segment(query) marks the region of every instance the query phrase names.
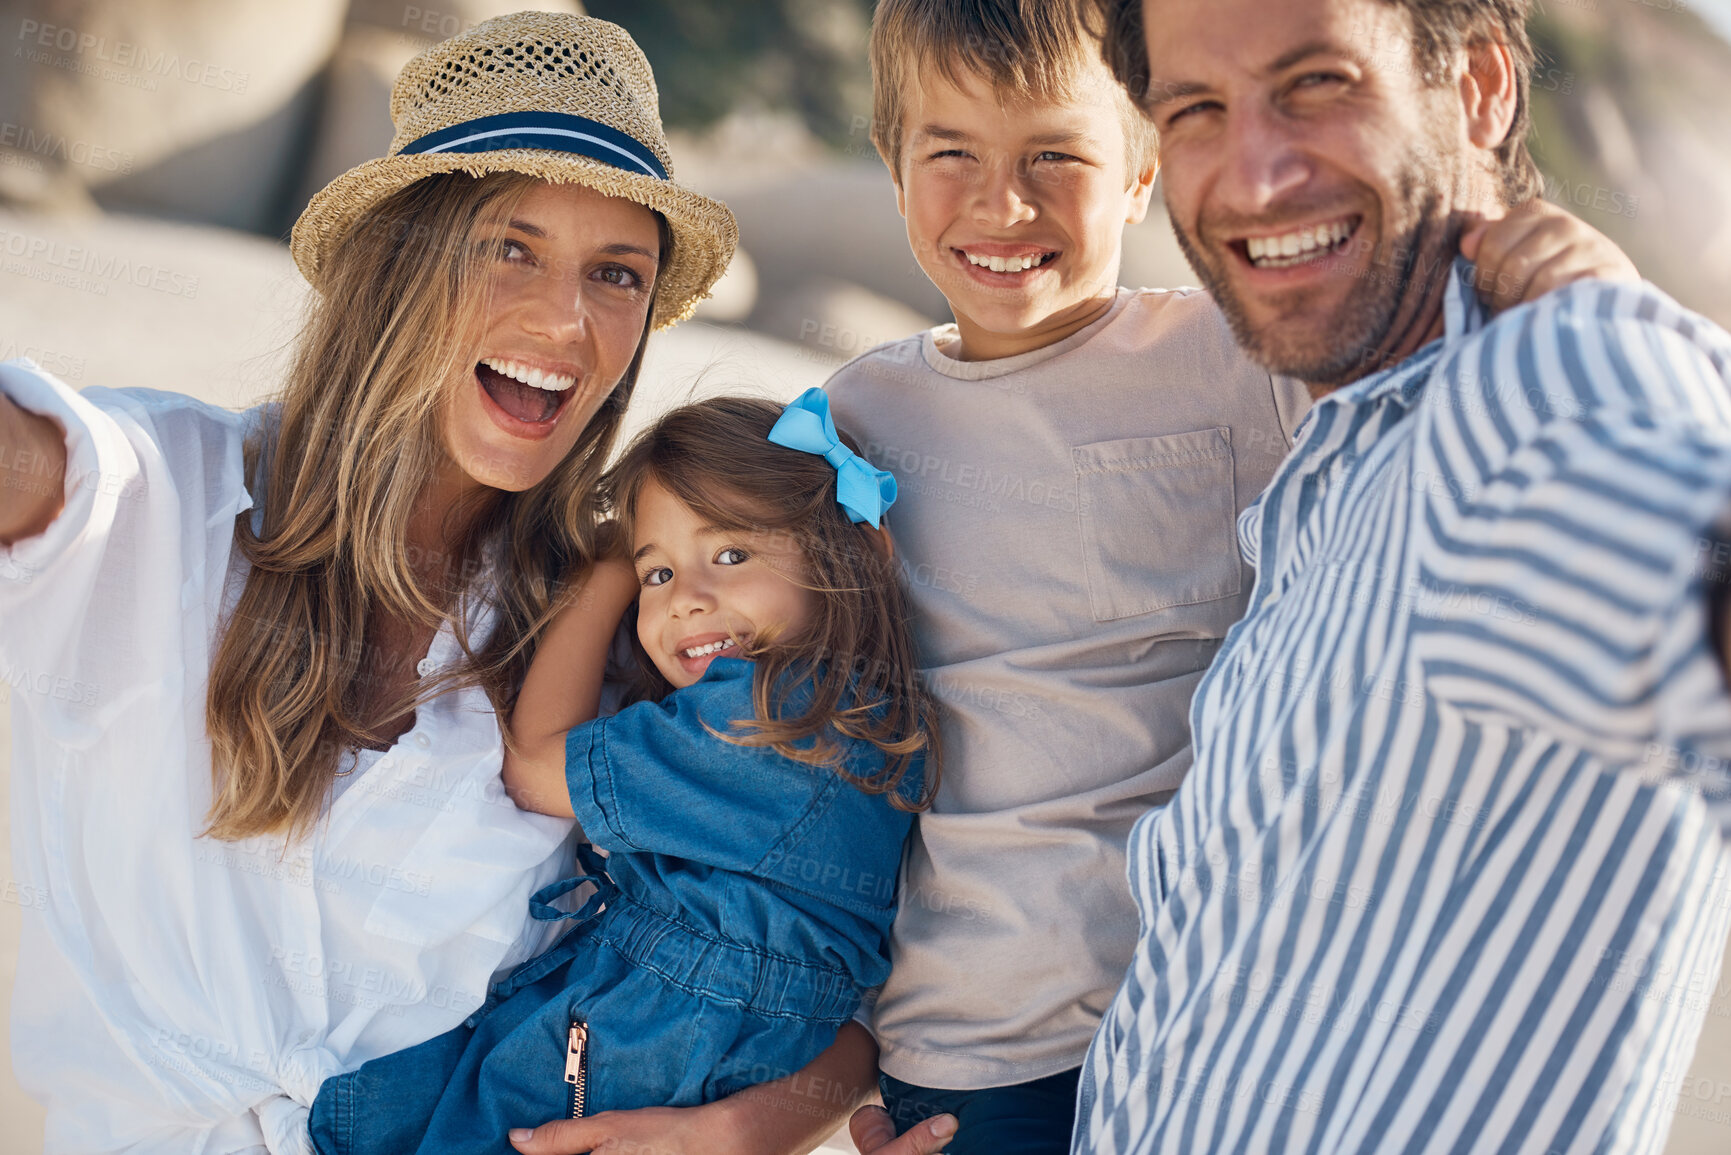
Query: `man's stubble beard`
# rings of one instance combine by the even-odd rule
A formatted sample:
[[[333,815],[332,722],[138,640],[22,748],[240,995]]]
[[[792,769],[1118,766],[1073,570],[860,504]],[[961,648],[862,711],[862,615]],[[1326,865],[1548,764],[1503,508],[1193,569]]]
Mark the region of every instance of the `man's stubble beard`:
[[[1399,201],[1382,207],[1399,211],[1406,224],[1394,237],[1377,243],[1366,268],[1352,273],[1357,282],[1333,314],[1286,337],[1278,324],[1262,328],[1252,324],[1225,271],[1212,262],[1174,216],[1170,222],[1181,250],[1226,317],[1239,345],[1251,359],[1272,372],[1308,383],[1318,392],[1343,385],[1395,363],[1390,354],[1414,328],[1427,322],[1426,302],[1438,292],[1437,280],[1449,274],[1461,227],[1444,206],[1443,181],[1410,157],[1401,173]],[[1355,247],[1366,243],[1358,234],[1348,244]]]

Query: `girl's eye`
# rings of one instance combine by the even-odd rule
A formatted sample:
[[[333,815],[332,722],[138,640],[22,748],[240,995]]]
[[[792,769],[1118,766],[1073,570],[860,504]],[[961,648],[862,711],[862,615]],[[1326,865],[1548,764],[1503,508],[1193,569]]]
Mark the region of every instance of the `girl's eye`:
[[[729,547],[718,552],[715,559],[716,564],[725,565],[738,565],[748,560],[749,556],[744,550],[734,547]]]
[[[642,578],[642,585],[649,587],[659,586],[672,579],[672,570],[668,567],[656,567],[647,571]]]

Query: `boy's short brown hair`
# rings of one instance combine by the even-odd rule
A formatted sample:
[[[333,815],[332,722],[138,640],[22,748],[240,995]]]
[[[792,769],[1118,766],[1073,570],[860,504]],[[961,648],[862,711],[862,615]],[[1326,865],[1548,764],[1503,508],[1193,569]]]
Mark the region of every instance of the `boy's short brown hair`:
[[[1035,101],[1070,99],[1079,77],[1101,56],[1099,41],[1085,25],[1075,0],[878,0],[869,37],[874,101],[870,138],[898,183],[908,85],[911,77],[930,69],[959,88],[965,76],[985,79],[998,93]],[[1125,131],[1131,180],[1156,159],[1157,147],[1154,129],[1121,87],[1112,85]]]

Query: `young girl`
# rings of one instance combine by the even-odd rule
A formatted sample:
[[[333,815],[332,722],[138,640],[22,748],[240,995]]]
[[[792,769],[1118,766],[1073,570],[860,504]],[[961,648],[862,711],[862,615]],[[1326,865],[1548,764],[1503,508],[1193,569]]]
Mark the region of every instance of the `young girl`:
[[[574,920],[576,930],[499,985],[464,1027],[326,1082],[313,1108],[312,1134],[320,1152],[508,1152],[507,1130],[604,1110],[706,1102],[798,1069],[830,1044],[866,989],[883,981],[903,837],[937,785],[933,704],[916,677],[904,603],[881,518],[895,485],[837,436],[822,391],[812,389],[784,411],[764,400],[716,399],[674,410],[632,444],[602,487],[625,547],[588,571],[550,625],[515,706],[503,779],[522,808],[576,817],[588,842],[607,853],[604,867],[586,846],[578,855],[586,873],[544,889],[530,903],[537,917]],[[634,599],[644,700],[597,720],[604,661],[617,624]],[[596,889],[576,912],[560,913],[550,903],[587,883]]]

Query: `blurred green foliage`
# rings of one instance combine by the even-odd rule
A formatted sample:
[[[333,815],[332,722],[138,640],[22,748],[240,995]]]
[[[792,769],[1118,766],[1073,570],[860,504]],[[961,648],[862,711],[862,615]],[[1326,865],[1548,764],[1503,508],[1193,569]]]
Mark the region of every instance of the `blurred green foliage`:
[[[664,122],[670,127],[702,131],[737,107],[795,112],[816,135],[835,145],[845,144],[852,119],[870,115],[870,88],[866,46],[873,0],[585,0],[586,12],[622,25],[642,47],[656,74]]]

